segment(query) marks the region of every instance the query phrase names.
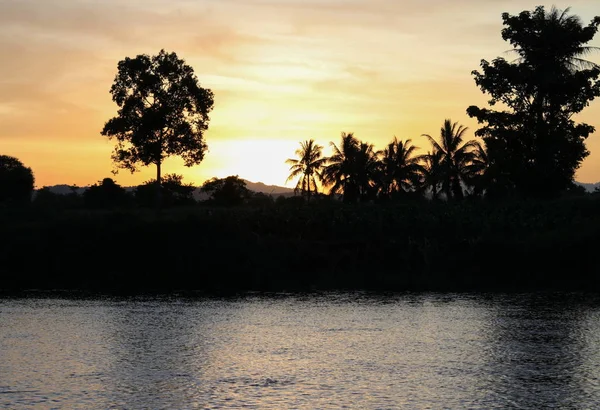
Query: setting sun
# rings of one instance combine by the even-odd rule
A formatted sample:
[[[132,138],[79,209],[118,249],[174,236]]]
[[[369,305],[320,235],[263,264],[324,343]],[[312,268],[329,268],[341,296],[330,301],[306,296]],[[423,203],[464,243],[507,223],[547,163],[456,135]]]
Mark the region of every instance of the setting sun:
[[[0,145],[2,153],[17,157],[34,170],[37,187],[62,183],[86,186],[110,175],[113,143],[99,134],[105,122],[117,112],[109,93],[120,59],[141,54],[156,54],[161,48],[175,52],[194,68],[201,85],[214,91],[215,102],[206,138],[209,150],[202,164],[186,169],[178,158],[165,162],[164,173],[182,173],[187,181],[198,184],[214,176],[238,175],[248,180],[283,185],[288,175],[285,160],[293,156],[299,142],[312,138],[327,149],[330,141],[338,142],[341,131],[350,132],[382,149],[395,135],[425,149],[424,133],[435,135],[445,117],[469,127],[470,139],[479,125],[465,114],[470,104],[484,105],[487,99],[476,86],[470,71],[478,69],[480,60],[504,56],[511,45],[501,39],[501,12],[515,13],[536,6],[536,1],[518,2],[470,1],[452,4],[435,0],[401,3],[390,0],[340,3],[326,0],[321,2],[285,1],[258,2],[225,0],[183,1],[158,1],[142,5],[114,1],[88,2],[26,0],[1,2],[0,57]],[[586,142],[591,153],[577,173],[577,181],[590,182],[600,181],[600,141],[595,132]],[[122,171],[115,177],[121,185],[134,185],[155,176],[153,168],[142,168],[138,174]],[[572,1],[572,10],[587,24],[597,10],[591,1]],[[581,114],[581,119],[599,128],[600,105],[595,101]],[[597,62],[600,56],[592,54],[588,58]],[[590,45],[600,45],[598,37]]]

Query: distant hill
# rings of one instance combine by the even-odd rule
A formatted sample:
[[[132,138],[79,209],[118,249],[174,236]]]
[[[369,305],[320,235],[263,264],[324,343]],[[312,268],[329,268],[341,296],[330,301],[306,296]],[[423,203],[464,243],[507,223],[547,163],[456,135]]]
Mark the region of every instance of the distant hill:
[[[294,190],[290,188],[273,185],[267,185],[261,182],[253,182],[246,180],[244,180],[248,189],[255,192],[258,192],[270,195],[274,197],[283,196],[288,197],[294,195]],[[49,186],[50,191],[59,194],[65,195],[72,192],[71,186],[64,184]],[[594,183],[583,183],[577,182],[575,183],[585,188],[587,192],[593,192],[596,188],[600,188],[600,182]],[[208,199],[208,195],[202,192],[198,188],[193,192],[194,198],[198,201],[200,201]],[[87,187],[79,187],[75,189],[78,194],[82,194]],[[130,192],[132,191],[137,187],[133,186],[123,187]]]
[[[282,195],[294,195],[294,190],[290,188],[273,185],[266,185],[261,182],[253,182],[246,180],[244,180],[248,189],[255,192],[259,192],[275,196]]]
[[[281,195],[286,196],[294,196],[294,190],[290,188],[273,185],[267,185],[261,182],[253,182],[246,180],[244,180],[248,189],[255,192],[264,193],[276,197]],[[58,194],[65,195],[74,192],[70,185],[63,184],[49,186],[44,188],[49,188],[51,192]],[[195,200],[204,200],[208,199],[208,195],[202,192],[197,188],[193,193]],[[81,195],[87,187],[77,187],[74,191]],[[127,191],[132,192],[137,186],[127,186],[129,187],[124,187]]]
[[[583,187],[588,191],[586,192],[593,192],[596,188],[600,188],[600,182],[594,183],[583,183],[577,182],[575,183]]]
[[[47,186],[43,188],[49,188],[50,191],[56,194],[66,195],[71,193],[73,190],[70,185],[63,184],[59,184],[61,185]],[[87,188],[85,187],[78,187],[74,189],[77,194],[81,194]],[[39,190],[38,188],[36,191]]]

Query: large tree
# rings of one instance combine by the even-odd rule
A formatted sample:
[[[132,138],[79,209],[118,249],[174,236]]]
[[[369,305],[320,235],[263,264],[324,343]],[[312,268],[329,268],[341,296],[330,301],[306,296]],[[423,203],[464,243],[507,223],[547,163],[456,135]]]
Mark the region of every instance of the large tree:
[[[285,161],[290,167],[290,173],[286,181],[287,182],[293,179],[298,178],[297,184],[294,190],[296,192],[301,191],[302,195],[306,195],[307,199],[310,200],[311,194],[318,192],[317,180],[321,178],[321,173],[327,159],[322,156],[322,151],[323,147],[315,143],[316,142],[312,139],[300,143],[300,147],[295,153],[298,158],[290,158]]]
[[[204,133],[208,129],[209,113],[213,107],[213,93],[208,89],[201,87],[193,69],[175,54],[161,50],[158,55],[152,56],[143,54],[133,58],[126,58],[118,63],[118,71],[110,91],[113,101],[119,106],[118,115],[107,122],[102,131],[102,135],[116,139],[117,143],[113,153],[112,158],[117,167],[135,172],[139,165],[147,166],[152,164],[156,166],[158,206],[160,201],[161,166],[165,158],[172,156],[181,156],[186,166],[198,165],[203,159],[207,146],[204,139]]]
[[[502,105],[500,110],[469,106],[467,114],[485,125],[475,132],[486,141],[490,171],[496,175],[489,175],[495,192],[514,193],[523,196],[554,196],[568,188],[573,182],[575,172],[588,153],[585,146],[585,139],[595,130],[592,126],[574,121],[572,116],[582,111],[595,97],[600,96],[600,67],[581,58],[594,49],[585,45],[595,36],[600,22],[600,17],[596,17],[585,27],[577,16],[570,16],[564,11],[553,8],[548,12],[541,5],[532,11],[523,11],[518,15],[502,14],[503,24],[502,37],[512,45],[519,58],[511,62],[499,57],[491,62],[482,59],[481,65],[482,71],[473,71],[476,83],[483,92],[490,95],[489,105]]]
[[[15,157],[4,155],[0,155],[0,203],[6,202],[19,203],[27,203],[31,200],[31,196],[33,192],[35,179],[31,168],[25,167],[21,161]]]

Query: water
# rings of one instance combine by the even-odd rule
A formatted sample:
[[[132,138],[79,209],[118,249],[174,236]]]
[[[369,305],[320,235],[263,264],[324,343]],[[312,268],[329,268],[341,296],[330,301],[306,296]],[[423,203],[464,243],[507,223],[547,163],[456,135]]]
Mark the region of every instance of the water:
[[[358,294],[330,294],[299,296],[246,297],[235,299],[187,299],[183,298],[101,299],[85,300],[52,298],[0,299],[0,408],[138,409],[256,408],[265,409],[334,409],[461,408],[480,409],[503,408],[597,408],[600,404],[600,298],[580,295],[463,295],[409,294],[385,296]]]

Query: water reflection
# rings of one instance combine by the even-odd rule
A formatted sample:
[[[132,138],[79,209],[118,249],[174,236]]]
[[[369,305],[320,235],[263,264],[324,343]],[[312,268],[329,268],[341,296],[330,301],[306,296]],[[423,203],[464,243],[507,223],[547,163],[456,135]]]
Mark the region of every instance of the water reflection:
[[[86,302],[87,308],[82,310],[79,302],[59,299],[47,300],[29,299],[25,300],[5,300],[0,302],[0,407],[13,409],[22,407],[49,408],[61,407],[63,402],[76,403],[80,406],[93,406],[95,394],[88,394],[103,389],[104,359],[108,356],[105,342],[106,306],[102,301]]]
[[[585,325],[588,315],[596,311],[597,305],[595,298],[583,300],[577,295],[529,295],[494,297],[488,305],[492,313],[488,347],[489,369],[486,373],[489,380],[490,401],[506,408],[548,408],[585,408],[598,399],[598,390],[590,391],[586,384],[590,378],[597,380],[600,375],[595,365],[586,360],[586,351],[589,347],[585,336],[591,330]]]
[[[219,358],[214,358],[215,348],[224,349],[228,343],[227,338],[219,328],[219,323],[230,322],[236,308],[218,301],[163,300],[138,300],[121,302],[110,311],[113,315],[111,328],[106,330],[110,341],[110,387],[112,404],[122,408],[189,408],[191,403],[198,406],[204,403],[206,373],[219,362]]]
[[[409,294],[384,296],[355,293],[350,294],[255,296],[233,299],[113,299],[91,300],[31,299],[0,300],[0,407],[73,408],[309,408],[593,408],[600,399],[599,373],[600,313],[598,298],[575,295],[521,295],[513,296]]]

